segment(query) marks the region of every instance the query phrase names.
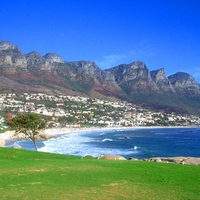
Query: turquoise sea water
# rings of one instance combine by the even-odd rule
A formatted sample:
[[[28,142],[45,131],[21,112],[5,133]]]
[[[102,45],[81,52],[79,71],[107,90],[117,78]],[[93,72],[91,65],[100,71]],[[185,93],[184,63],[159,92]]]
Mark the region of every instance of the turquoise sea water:
[[[200,157],[200,128],[144,128],[136,129],[129,130],[108,130],[94,131],[85,133],[69,134],[56,138],[46,141],[38,141],[39,151],[74,155],[78,155],[82,156],[89,155],[96,157],[103,154],[116,154],[121,155],[127,158],[131,157],[140,158],[138,159],[153,157],[191,156],[194,157]],[[34,150],[33,145],[31,141],[18,141],[17,143],[27,149]]]

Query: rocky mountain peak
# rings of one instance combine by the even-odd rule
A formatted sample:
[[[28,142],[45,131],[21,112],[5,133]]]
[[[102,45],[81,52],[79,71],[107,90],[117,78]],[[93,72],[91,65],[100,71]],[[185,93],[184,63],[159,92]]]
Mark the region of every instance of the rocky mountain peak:
[[[94,62],[86,61],[76,61],[74,62],[64,62],[64,64],[58,66],[57,65],[56,70],[57,68],[60,74],[64,74],[64,76],[69,76],[71,80],[75,81],[80,80],[89,80],[95,78],[99,71],[101,71],[95,64]]]
[[[126,80],[124,81],[131,80],[136,79],[136,78],[144,76],[148,76],[148,70],[146,66],[143,62],[137,61],[138,62],[133,62],[129,64],[122,64],[112,68],[106,70],[104,71],[109,71],[114,74],[115,77],[117,82],[122,82],[120,81]]]
[[[175,89],[178,94],[199,95],[200,93],[200,89],[199,85],[190,74],[183,72],[179,72],[175,74],[168,77],[169,80],[172,85]]]
[[[142,93],[147,92],[154,91],[158,89],[156,85],[152,80],[150,73],[145,64],[145,63],[138,61],[137,62],[133,62],[129,64],[122,64],[110,69],[106,70],[107,71],[111,72],[113,74],[118,85],[125,90],[128,95],[131,93],[138,93],[136,92]]]
[[[156,70],[150,72],[151,75],[153,80],[156,82],[158,82],[162,80],[166,80],[167,78],[165,73],[165,69],[163,68]]]
[[[138,61],[134,62],[133,62],[129,64],[129,68],[134,69],[141,69],[146,70],[147,68],[144,62]]]
[[[27,60],[27,63],[28,67],[35,68],[35,67],[39,67],[43,65],[45,65],[46,61],[44,57],[41,56],[38,52],[34,51],[31,52],[25,55]]]
[[[63,59],[61,58],[62,57],[54,53],[47,53],[44,57],[48,62],[53,63],[64,63]]]
[[[13,50],[18,52],[21,53],[20,49],[16,46],[10,42],[6,41],[1,41],[0,44],[0,51],[13,51]]]
[[[175,93],[173,92],[175,92],[169,80],[166,75],[165,70],[164,68],[160,68],[162,69],[155,70],[150,72],[152,79],[158,86],[160,89],[166,91]]]
[[[73,62],[73,64],[78,74],[87,75],[93,76],[98,73],[101,72],[101,71],[95,63],[91,61],[79,61],[77,62]]]
[[[177,82],[185,82],[189,80],[192,81],[194,81],[194,79],[190,74],[183,72],[178,72],[168,77],[169,78],[171,83],[174,84]]]
[[[30,91],[37,91],[44,92],[49,91],[50,93],[84,95],[92,97],[97,97],[121,100],[127,100],[131,102],[137,102],[145,105],[152,106],[158,109],[162,108],[166,109],[168,105],[170,110],[174,106],[182,111],[183,107],[187,110],[193,109],[194,111],[198,110],[200,103],[200,85],[196,83],[193,77],[186,73],[180,72],[166,78],[164,67],[150,72],[144,62],[139,61],[128,64],[122,64],[106,70],[101,70],[94,62],[88,61],[64,62],[62,58],[58,55],[53,53],[49,53],[42,57],[38,52],[33,51],[25,55],[21,53],[20,49],[16,46],[9,42],[4,41],[0,43],[0,83],[6,79],[8,81],[1,87],[0,85],[0,90],[9,88],[8,91],[11,90],[18,92],[23,90],[22,86],[29,87]],[[7,87],[9,79],[12,83],[12,87]],[[15,84],[21,84],[20,87],[15,88]],[[187,100],[191,97],[190,101]],[[192,108],[194,104],[194,109]]]
[[[7,74],[11,73],[12,74],[16,73],[17,70],[25,70],[27,64],[25,56],[22,54],[19,48],[10,42],[6,41],[2,41],[1,43],[0,41],[0,66],[3,67],[3,72]]]
[[[33,58],[38,58],[42,56],[38,53],[39,52],[33,51],[25,55],[29,58],[31,57],[32,58],[35,57]]]

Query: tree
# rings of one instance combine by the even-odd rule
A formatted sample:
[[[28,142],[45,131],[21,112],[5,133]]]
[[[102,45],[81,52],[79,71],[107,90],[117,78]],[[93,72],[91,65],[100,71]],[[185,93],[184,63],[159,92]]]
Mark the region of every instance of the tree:
[[[21,133],[25,135],[27,137],[33,141],[36,150],[37,152],[38,148],[36,141],[36,137],[39,133],[39,130],[44,129],[46,125],[45,121],[41,119],[42,118],[38,115],[33,113],[29,113],[27,114],[19,114],[15,117],[11,119],[6,121],[6,124],[9,126],[10,130],[14,130],[16,134],[17,135]]]

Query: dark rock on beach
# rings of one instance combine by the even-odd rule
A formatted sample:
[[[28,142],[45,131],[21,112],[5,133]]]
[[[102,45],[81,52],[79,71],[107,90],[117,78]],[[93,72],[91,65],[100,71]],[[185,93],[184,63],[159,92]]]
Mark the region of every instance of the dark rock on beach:
[[[131,157],[127,159],[130,160],[137,161],[139,159],[137,158],[136,158]]]

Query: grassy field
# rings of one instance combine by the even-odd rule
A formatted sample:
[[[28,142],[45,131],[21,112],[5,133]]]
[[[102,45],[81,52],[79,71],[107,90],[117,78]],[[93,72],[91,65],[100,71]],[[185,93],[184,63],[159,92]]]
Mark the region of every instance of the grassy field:
[[[200,199],[200,166],[195,166],[172,164],[157,163],[137,161],[120,161],[102,160],[87,158],[82,159],[79,157],[53,154],[30,151],[5,148],[0,148],[0,200],[16,200],[33,200],[81,200],[100,199],[104,200],[141,199],[163,200],[165,199],[174,200],[178,199],[183,200]]]

